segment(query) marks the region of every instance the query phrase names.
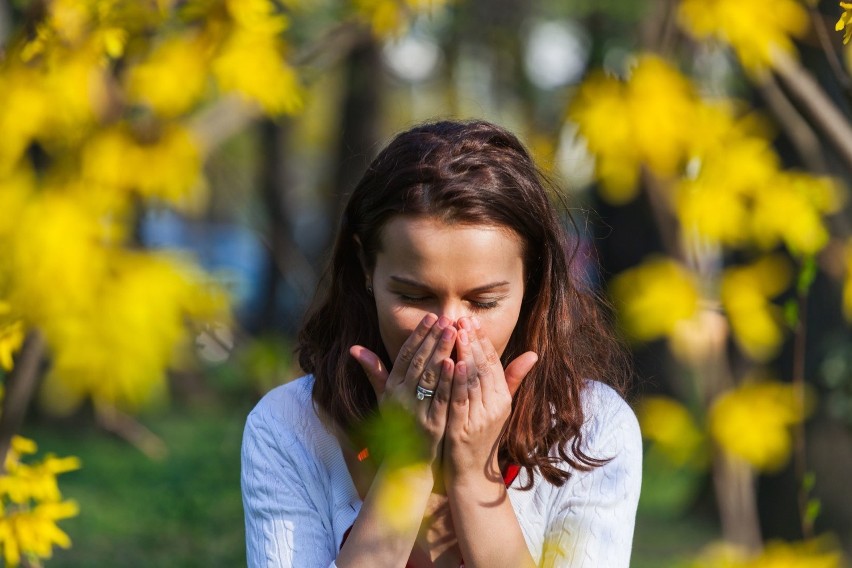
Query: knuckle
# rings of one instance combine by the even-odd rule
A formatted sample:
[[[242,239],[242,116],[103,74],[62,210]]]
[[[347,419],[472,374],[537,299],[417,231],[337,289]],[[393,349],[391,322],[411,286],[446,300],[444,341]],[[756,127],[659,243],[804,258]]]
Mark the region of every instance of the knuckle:
[[[427,383],[431,385],[437,383],[438,378],[433,369],[432,368],[428,368],[423,372],[420,383]]]
[[[423,368],[426,364],[427,360],[425,356],[421,354],[417,354],[412,357],[411,364],[414,367],[418,369]]]
[[[493,366],[501,363],[499,355],[495,351],[491,350],[486,355],[486,362],[489,366]]]

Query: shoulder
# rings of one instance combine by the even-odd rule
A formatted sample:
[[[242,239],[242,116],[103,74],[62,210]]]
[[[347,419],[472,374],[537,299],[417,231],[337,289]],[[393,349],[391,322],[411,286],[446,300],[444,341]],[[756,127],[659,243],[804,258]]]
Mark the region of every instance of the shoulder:
[[[326,430],[316,412],[312,401],[313,375],[306,375],[277,387],[267,393],[257,404],[248,416],[245,436],[261,436],[275,441],[277,445],[286,445],[291,442],[309,436],[313,432]]]
[[[582,392],[582,403],[585,420],[582,429],[584,444],[590,450],[612,449],[613,444],[620,449],[627,447],[633,448],[641,447],[641,436],[638,421],[632,409],[616,390],[601,382],[587,379]]]

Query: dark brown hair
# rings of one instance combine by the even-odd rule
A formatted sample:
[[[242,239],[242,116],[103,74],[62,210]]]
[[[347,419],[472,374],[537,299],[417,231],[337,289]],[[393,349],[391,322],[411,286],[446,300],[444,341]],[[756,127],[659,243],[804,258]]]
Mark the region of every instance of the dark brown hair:
[[[582,471],[603,464],[605,456],[591,457],[582,452],[581,428],[585,419],[580,400],[584,379],[595,378],[623,389],[625,373],[624,355],[598,305],[599,299],[578,285],[569,267],[577,247],[570,247],[568,235],[548,195],[546,183],[527,151],[513,134],[486,121],[444,122],[421,125],[400,134],[377,156],[351,194],[342,219],[331,262],[324,275],[325,292],[321,292],[299,336],[299,361],[304,370],[315,375],[313,398],[319,408],[350,432],[376,409],[376,397],[364,372],[348,353],[349,346],[359,343],[380,355],[389,369],[391,364],[380,336],[375,304],[367,291],[356,238],[361,242],[365,264],[371,269],[381,245],[382,228],[396,215],[433,216],[446,222],[508,227],[520,237],[524,245],[526,284],[519,319],[502,357],[504,366],[524,351],[534,351],[540,358],[515,395],[511,415],[500,442],[500,456],[527,469],[531,486],[535,467],[548,482],[561,485],[571,474],[558,466],[561,460]]]

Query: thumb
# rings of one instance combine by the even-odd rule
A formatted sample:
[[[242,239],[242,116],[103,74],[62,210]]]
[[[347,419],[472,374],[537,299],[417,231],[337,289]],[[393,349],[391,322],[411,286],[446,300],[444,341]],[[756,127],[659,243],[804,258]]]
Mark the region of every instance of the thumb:
[[[505,369],[504,374],[509,392],[513,396],[520,386],[521,383],[538,360],[538,355],[531,350],[522,354],[510,362]]]
[[[379,400],[384,392],[388,376],[388,372],[380,358],[376,354],[362,346],[358,345],[352,345],[349,350],[350,355],[358,362],[366,374]]]

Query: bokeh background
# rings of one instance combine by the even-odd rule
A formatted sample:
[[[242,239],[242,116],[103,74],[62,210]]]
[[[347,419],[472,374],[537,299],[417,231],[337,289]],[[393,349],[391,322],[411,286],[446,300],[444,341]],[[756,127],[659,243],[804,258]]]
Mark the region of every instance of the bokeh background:
[[[2,0],[0,8],[0,368],[4,396],[0,416],[0,557],[7,566],[234,566],[245,565],[238,453],[245,415],[264,392],[301,374],[293,357],[294,336],[319,282],[342,202],[374,155],[393,134],[417,122],[447,117],[492,119],[518,133],[567,202],[566,223],[575,234],[575,264],[589,286],[605,295],[636,363],[631,398],[646,437],[644,481],[631,565],[638,567],[843,567],[852,553],[852,495],[847,488],[852,462],[852,252],[847,184],[852,168],[852,82],[846,38],[852,4],[806,0],[8,0]]]

